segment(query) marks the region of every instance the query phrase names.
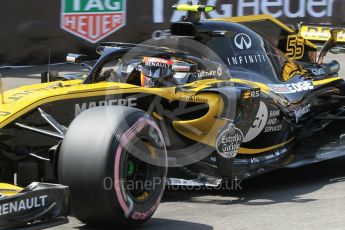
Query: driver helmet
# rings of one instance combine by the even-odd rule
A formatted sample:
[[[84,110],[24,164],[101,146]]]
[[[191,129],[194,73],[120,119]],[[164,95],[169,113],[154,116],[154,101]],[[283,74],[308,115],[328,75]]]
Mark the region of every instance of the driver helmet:
[[[175,61],[171,59],[167,59],[152,57],[144,57],[143,61],[143,65],[141,69],[141,86],[144,87],[166,87],[178,85],[175,79],[174,78],[174,73],[172,69],[172,66],[174,62]]]

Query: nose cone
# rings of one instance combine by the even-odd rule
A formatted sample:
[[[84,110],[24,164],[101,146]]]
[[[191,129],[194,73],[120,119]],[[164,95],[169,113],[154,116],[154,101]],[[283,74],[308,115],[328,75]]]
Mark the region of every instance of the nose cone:
[[[66,95],[71,87],[65,87],[66,85],[73,86],[82,82],[79,80],[73,80],[75,81],[57,82],[52,82],[48,83],[40,84],[29,85],[9,90],[3,93],[3,102],[0,103],[0,128],[3,127],[24,114],[29,111],[43,104],[53,100],[58,96]]]

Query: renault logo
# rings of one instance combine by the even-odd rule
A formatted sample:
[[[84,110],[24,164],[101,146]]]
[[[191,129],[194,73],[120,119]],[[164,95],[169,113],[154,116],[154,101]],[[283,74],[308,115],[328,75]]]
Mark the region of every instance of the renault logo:
[[[251,39],[247,34],[241,33],[237,35],[236,36],[234,40],[236,47],[242,50],[244,49],[248,49],[251,48],[252,44],[252,40]]]

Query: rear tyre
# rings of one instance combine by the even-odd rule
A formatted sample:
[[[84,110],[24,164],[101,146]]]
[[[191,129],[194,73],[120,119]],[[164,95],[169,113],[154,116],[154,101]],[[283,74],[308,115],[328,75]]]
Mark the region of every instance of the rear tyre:
[[[144,111],[128,107],[115,106],[117,107],[101,107],[88,110],[79,115],[70,125],[60,148],[58,164],[58,173],[59,183],[70,186],[72,214],[82,222],[93,225],[120,226],[134,226],[149,220],[159,205],[164,189],[167,170],[167,156],[164,141],[160,130]]]

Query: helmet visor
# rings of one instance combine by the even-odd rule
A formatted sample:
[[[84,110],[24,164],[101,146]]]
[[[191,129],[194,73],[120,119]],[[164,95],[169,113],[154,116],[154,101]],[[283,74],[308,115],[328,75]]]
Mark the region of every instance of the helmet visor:
[[[168,68],[152,66],[144,66],[142,70],[143,74],[148,77],[153,78],[163,78],[165,77],[173,74],[172,70]]]
[[[142,71],[143,74],[148,77],[153,78],[163,78],[165,77],[173,74],[172,69],[173,60],[169,60],[158,58],[151,57],[147,57],[145,58],[144,59],[144,65]]]

